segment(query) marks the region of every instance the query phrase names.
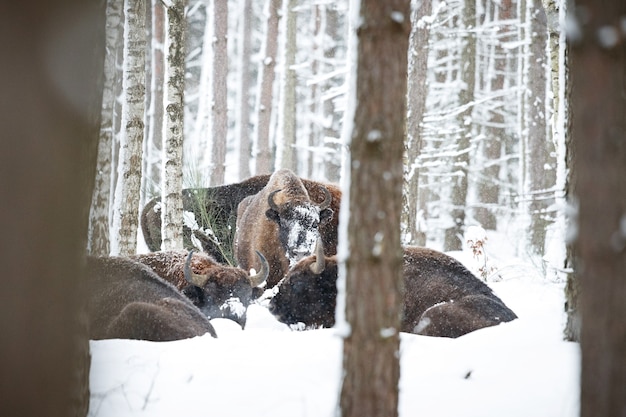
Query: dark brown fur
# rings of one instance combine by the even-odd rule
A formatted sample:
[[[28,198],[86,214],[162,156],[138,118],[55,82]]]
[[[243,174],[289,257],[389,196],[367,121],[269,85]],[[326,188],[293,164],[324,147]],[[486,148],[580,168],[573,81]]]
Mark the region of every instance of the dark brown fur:
[[[289,268],[288,252],[282,220],[291,216],[298,207],[305,207],[319,204],[324,200],[325,194],[323,188],[327,189],[330,195],[330,207],[320,212],[319,226],[311,226],[310,230],[317,229],[322,239],[326,253],[332,254],[336,253],[337,239],[337,220],[341,194],[339,188],[319,183],[307,182],[310,188],[306,187],[305,182],[288,170],[281,170],[274,173],[264,188],[256,194],[245,198],[239,205],[237,213],[237,224],[235,238],[235,255],[239,266],[245,269],[253,267],[258,270],[259,265],[254,253],[255,249],[261,251],[266,257],[270,266],[270,274],[267,281],[267,286],[272,287],[281,279]],[[279,213],[269,208],[268,199],[272,191],[281,190],[273,196],[273,200],[279,209]],[[294,216],[289,219],[295,222],[299,221]]]
[[[90,339],[124,338],[157,341],[169,341],[199,336],[208,333],[216,337],[215,331],[207,317],[203,314],[184,296],[174,287],[160,278],[147,267],[130,259],[121,257],[89,257],[87,263],[89,290],[88,312],[90,324]]]
[[[193,212],[198,223],[204,229],[212,226],[220,241],[226,243],[234,241],[237,215],[237,207],[244,198],[255,195],[267,185],[270,175],[258,175],[238,183],[206,188],[184,189],[182,193],[183,199],[183,207],[185,211]],[[320,203],[323,199],[322,187],[326,187],[330,192],[332,196],[331,208],[335,214],[330,221],[321,224],[319,228],[324,244],[325,252],[328,256],[336,254],[338,217],[341,195],[340,189],[335,185],[310,180],[301,179],[312,201]],[[141,213],[141,226],[145,242],[151,251],[159,251],[161,247],[161,214],[159,209],[155,210],[161,198],[155,198],[146,204]],[[219,247],[213,242],[197,234],[202,243],[203,251],[209,254],[220,263],[225,264],[230,261],[224,256],[224,249]],[[184,226],[184,247],[188,249],[193,248],[190,237],[191,230]],[[215,222],[211,225],[205,223],[202,213],[213,213]]]
[[[405,247],[404,252],[404,269],[405,291],[401,331],[425,335],[447,337],[457,337],[472,331],[512,320],[518,317],[493,292],[488,286],[477,278],[459,262],[450,256],[434,250],[418,247]],[[314,274],[308,269],[317,257],[312,256],[302,260],[291,269],[279,287],[279,291],[270,302],[270,309],[277,318],[289,324],[301,322],[310,327],[331,327],[335,321],[337,266],[336,257],[326,257],[326,266],[322,274]]]
[[[231,319],[244,326],[246,317],[245,312],[224,307],[230,299],[238,299],[245,309],[252,301],[255,293],[249,279],[249,273],[240,268],[223,265],[218,263],[206,253],[193,253],[191,260],[191,269],[194,273],[210,276],[205,285],[201,287],[191,284],[184,277],[184,267],[188,253],[187,251],[162,251],[136,255],[132,258],[150,267],[158,276],[172,284],[185,295],[206,315],[210,318],[226,318]]]

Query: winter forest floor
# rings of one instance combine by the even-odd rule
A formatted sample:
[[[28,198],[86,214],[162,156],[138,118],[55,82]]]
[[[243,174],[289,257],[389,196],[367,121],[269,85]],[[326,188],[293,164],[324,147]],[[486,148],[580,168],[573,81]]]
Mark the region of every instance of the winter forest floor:
[[[206,336],[173,342],[154,342],[119,340],[92,341],[91,394],[89,416],[109,417],[136,416],[256,416],[289,417],[334,416],[340,392],[341,342],[334,329],[293,331],[275,320],[263,306],[253,305],[248,312],[248,322],[245,330],[226,320],[213,320],[219,339]],[[510,417],[575,417],[579,411],[580,350],[578,344],[564,341],[563,283],[542,276],[535,267],[511,256],[500,242],[489,242],[486,249],[493,251],[491,262],[500,272],[501,280],[488,284],[520,318],[498,326],[479,330],[456,339],[436,338],[402,333],[399,416]],[[471,255],[460,252],[451,254],[471,266]]]

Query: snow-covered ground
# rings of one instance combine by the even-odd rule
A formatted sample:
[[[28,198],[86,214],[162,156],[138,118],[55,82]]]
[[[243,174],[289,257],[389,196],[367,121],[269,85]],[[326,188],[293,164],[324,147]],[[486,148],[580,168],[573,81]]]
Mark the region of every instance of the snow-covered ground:
[[[342,344],[334,329],[293,331],[275,320],[263,306],[253,305],[248,312],[248,323],[245,330],[226,320],[213,320],[219,339],[207,336],[173,342],[152,342],[121,340],[92,341],[91,398],[89,415],[102,417],[145,416],[215,416],[330,417],[335,415],[340,387],[341,357]],[[542,277],[535,268],[505,254],[488,259],[500,272],[501,280],[488,284],[520,318],[515,321],[473,332],[457,339],[435,338],[402,333],[401,340],[400,416],[509,417],[578,417],[580,355],[579,344],[563,341],[563,284]],[[472,266],[471,252],[451,254]],[[487,242],[486,249],[497,248],[503,253],[503,245]]]

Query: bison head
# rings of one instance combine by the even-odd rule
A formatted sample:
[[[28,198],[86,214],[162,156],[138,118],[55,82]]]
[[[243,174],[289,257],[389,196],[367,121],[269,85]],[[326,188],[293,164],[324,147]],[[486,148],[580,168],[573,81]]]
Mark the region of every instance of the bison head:
[[[332,217],[334,211],[329,208],[332,198],[329,191],[323,186],[324,199],[318,206],[309,200],[302,198],[291,198],[279,204],[275,201],[275,196],[281,189],[271,192],[268,197],[268,204],[270,208],[266,211],[266,217],[278,225],[278,233],[279,239],[285,250],[291,267],[300,259],[313,253],[315,244],[320,238],[319,225]]]
[[[263,255],[257,251],[262,267],[258,273],[249,275],[242,269],[220,265],[209,274],[198,274],[193,272],[190,266],[193,249],[189,254],[185,263],[184,272],[185,280],[190,284],[181,291],[209,318],[226,318],[234,320],[243,327],[245,326],[247,306],[252,302],[254,289],[263,285],[269,275],[269,264]]]
[[[270,301],[269,307],[270,311],[278,320],[289,325],[304,324],[306,328],[331,327],[335,324],[335,312],[337,293],[336,283],[337,279],[337,267],[336,256],[325,258],[321,240],[316,245],[315,254],[301,260],[293,266],[277,286],[278,290]]]

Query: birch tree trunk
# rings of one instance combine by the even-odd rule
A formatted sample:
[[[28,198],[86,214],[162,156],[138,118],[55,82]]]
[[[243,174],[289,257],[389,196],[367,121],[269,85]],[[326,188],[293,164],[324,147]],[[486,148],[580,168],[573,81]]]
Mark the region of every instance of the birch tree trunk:
[[[105,3],[74,0],[54,1],[36,0],[28,2],[3,2],[0,6],[0,46],[0,86],[3,96],[0,102],[0,123],[3,129],[0,144],[0,199],[3,203],[0,217],[3,289],[0,293],[0,416],[85,417],[89,408],[89,380],[90,362],[88,327],[85,302],[87,293],[84,265],[88,229],[89,209],[93,189],[100,122],[105,45]]]
[[[227,97],[228,53],[227,47],[228,27],[228,2],[224,0],[213,0],[213,20],[214,24],[213,45],[213,86],[212,90],[213,94],[212,127],[212,160],[211,185],[220,185],[224,184],[226,149],[228,130]]]
[[[164,98],[165,118],[163,138],[163,148],[164,152],[162,177],[163,183],[161,199],[162,250],[182,249],[183,245],[182,220],[183,216],[182,192],[182,159],[184,124],[185,29],[185,0],[173,0],[167,9],[166,18],[166,57],[165,74],[166,84]]]
[[[145,54],[146,46],[145,23],[146,10],[144,0],[125,0],[124,68],[123,85],[124,99],[122,117],[122,133],[120,143],[118,174],[115,196],[111,252],[115,255],[130,255],[136,253],[139,212],[139,197],[141,188],[142,168],[142,146],[144,133],[145,101]]]
[[[358,40],[355,61],[355,104],[351,136],[350,187],[349,194],[347,234],[348,238],[348,257],[345,264],[346,308],[345,316],[350,330],[344,340],[343,353],[344,376],[340,399],[341,415],[345,417],[384,416],[396,416],[398,411],[399,353],[399,335],[403,285],[402,270],[402,251],[400,237],[403,173],[402,163],[406,110],[407,56],[410,27],[410,0],[405,0],[361,0],[359,10],[353,11],[358,22]]]
[[[472,118],[475,85],[476,39],[475,31],[476,25],[476,7],[475,0],[466,0],[463,12],[464,46],[460,55],[461,69],[461,82],[462,88],[459,94],[459,106],[463,109],[458,116],[458,125],[460,129],[460,135],[457,142],[456,155],[453,159],[453,181],[451,193],[451,199],[452,207],[450,212],[453,225],[446,229],[444,235],[444,250],[461,250],[463,246],[462,236],[464,232],[465,218],[465,208],[467,204],[468,186],[468,171],[470,163],[469,156],[473,125]]]
[[[239,62],[239,72],[240,78],[238,88],[238,101],[239,119],[237,122],[239,149],[239,178],[242,180],[251,176],[250,160],[251,156],[251,135],[249,134],[250,116],[250,109],[251,67],[250,63],[252,47],[251,43],[252,39],[252,0],[242,0],[240,12],[242,18],[240,23],[239,42],[240,59]]]
[[[582,326],[581,339],[582,362],[581,375],[581,417],[626,415],[626,166],[626,40],[623,34],[623,18],[626,14],[626,3],[621,0],[594,1],[578,0],[575,11],[579,32],[572,37],[571,57],[573,142],[576,150],[575,156],[576,180],[575,190],[579,200],[577,248],[580,260]]]
[[[281,82],[281,100],[282,106],[279,116],[280,125],[279,128],[279,135],[281,147],[281,156],[280,161],[277,161],[277,166],[281,168],[286,168],[296,172],[297,170],[297,164],[295,148],[296,140],[296,73],[293,67],[295,65],[296,43],[296,33],[297,15],[294,9],[297,5],[297,0],[284,0],[284,10],[283,15],[285,20],[284,49],[283,47],[284,58],[282,65],[283,68]]]
[[[272,156],[269,137],[272,112],[273,90],[278,41],[278,37],[280,14],[282,0],[268,0],[267,28],[261,55],[262,59],[260,70],[258,97],[256,108],[257,118],[256,143],[257,147],[256,170],[257,175],[270,173],[273,171]]]
[[[403,216],[405,243],[424,246],[426,242],[426,233],[418,226],[418,215],[422,201],[419,197],[419,157],[422,145],[421,123],[425,113],[426,97],[428,93],[427,85],[429,25],[424,17],[428,17],[432,12],[432,3],[429,1],[413,0],[413,4],[411,16],[412,27],[409,42],[408,65],[407,102],[407,125],[405,174]]]
[[[122,23],[122,16],[123,0],[108,0],[106,10],[106,51],[104,66],[104,81],[97,160],[96,175],[90,211],[88,244],[87,249],[90,254],[96,256],[108,256],[110,252],[109,225],[109,213],[111,197],[111,174],[114,130],[113,123],[113,113],[115,101],[115,87],[118,80],[116,62],[119,39]]]

